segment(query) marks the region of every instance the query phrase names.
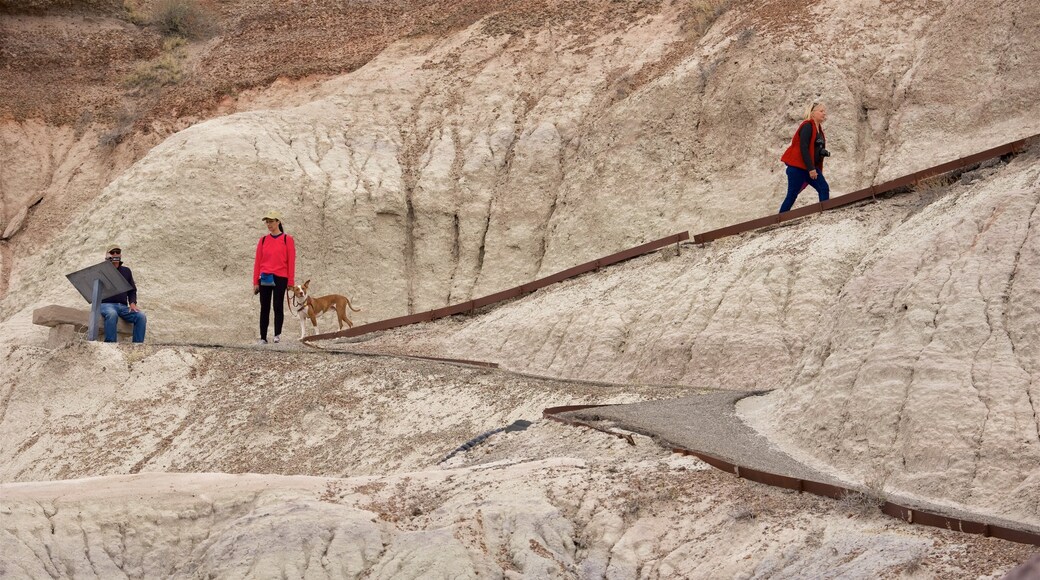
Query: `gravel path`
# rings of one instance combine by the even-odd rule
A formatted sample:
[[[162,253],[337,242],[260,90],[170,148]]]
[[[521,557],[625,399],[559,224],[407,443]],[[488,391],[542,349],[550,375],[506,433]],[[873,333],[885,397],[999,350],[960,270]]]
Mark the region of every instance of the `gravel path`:
[[[621,405],[612,405],[561,414],[566,417],[628,430],[659,438],[665,444],[711,455],[741,466],[785,476],[831,484],[853,489],[862,487],[812,469],[787,455],[737,417],[734,404],[745,397],[764,393],[760,391],[710,391],[679,398]],[[1039,533],[1040,527],[933,503],[885,491],[887,501],[915,509],[955,518]]]
[[[588,421],[609,421],[618,427],[645,434],[656,436],[668,444],[705,453],[736,464],[768,472],[838,485],[839,481],[804,465],[781,451],[739,419],[735,413],[735,403],[741,399],[762,392],[742,391],[716,391],[668,400],[660,400],[634,404],[605,406],[567,414]]]

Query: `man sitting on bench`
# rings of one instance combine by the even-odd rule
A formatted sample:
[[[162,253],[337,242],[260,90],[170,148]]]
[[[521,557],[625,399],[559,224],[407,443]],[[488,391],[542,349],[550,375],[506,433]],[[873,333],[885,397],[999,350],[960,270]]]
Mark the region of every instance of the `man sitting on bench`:
[[[117,342],[117,316],[133,325],[133,332],[132,339],[134,343],[143,343],[146,330],[146,315],[137,307],[137,290],[131,270],[122,264],[120,246],[111,246],[107,252],[106,260],[112,262],[130,285],[132,290],[103,299],[99,309],[104,321],[104,328],[105,342]]]

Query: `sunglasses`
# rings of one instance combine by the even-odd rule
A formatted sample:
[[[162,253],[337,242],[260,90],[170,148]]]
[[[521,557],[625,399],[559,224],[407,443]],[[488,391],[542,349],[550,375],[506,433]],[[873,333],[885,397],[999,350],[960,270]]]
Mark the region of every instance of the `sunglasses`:
[[[121,255],[121,250],[117,249],[116,249],[108,252],[109,255]]]

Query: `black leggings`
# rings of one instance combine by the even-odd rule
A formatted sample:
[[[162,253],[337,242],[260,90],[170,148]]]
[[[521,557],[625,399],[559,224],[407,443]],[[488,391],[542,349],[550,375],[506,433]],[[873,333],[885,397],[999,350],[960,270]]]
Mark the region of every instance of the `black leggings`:
[[[266,340],[270,316],[271,303],[273,297],[274,311],[274,332],[276,337],[281,334],[284,316],[284,311],[285,295],[288,284],[288,278],[275,275],[275,286],[260,286],[260,302],[261,308],[259,325],[260,327],[260,338]]]

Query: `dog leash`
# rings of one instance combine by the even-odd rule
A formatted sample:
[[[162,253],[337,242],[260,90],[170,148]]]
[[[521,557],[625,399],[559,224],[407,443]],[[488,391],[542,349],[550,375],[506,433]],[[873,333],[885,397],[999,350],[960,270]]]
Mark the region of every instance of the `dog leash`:
[[[289,306],[290,310],[294,310],[297,314],[302,311],[307,307],[310,300],[308,295],[304,300],[297,303],[297,298],[294,292],[291,294],[287,291],[286,296],[287,306]]]
[[[288,291],[286,295],[287,306],[289,306],[290,310],[295,309],[296,313],[300,311],[306,306],[306,302],[304,301],[297,305],[295,293],[290,294]]]

